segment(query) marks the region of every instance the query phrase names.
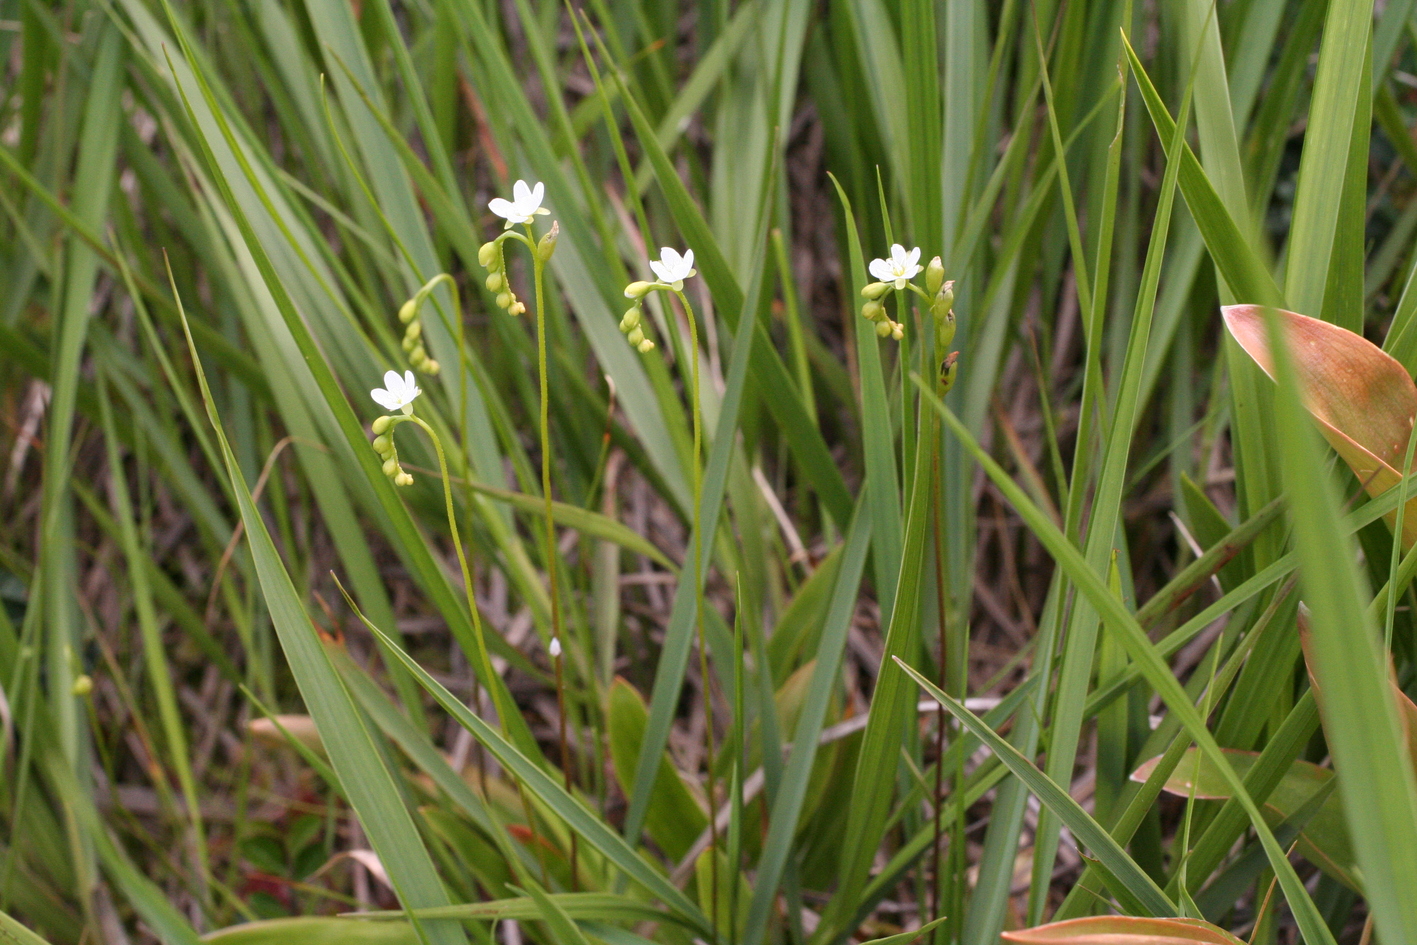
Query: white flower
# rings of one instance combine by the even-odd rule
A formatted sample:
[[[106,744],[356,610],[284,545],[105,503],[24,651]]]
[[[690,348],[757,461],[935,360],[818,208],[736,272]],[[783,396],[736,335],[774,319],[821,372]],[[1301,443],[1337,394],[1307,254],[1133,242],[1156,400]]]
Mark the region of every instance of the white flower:
[[[908,282],[923,269],[918,263],[921,253],[918,247],[907,252],[901,244],[892,244],[890,259],[873,259],[868,267],[871,274],[881,282],[893,282],[896,290],[903,290]]]
[[[385,388],[376,388],[371,391],[371,397],[380,405],[391,412],[400,409],[407,415],[412,415],[412,402],[422,391],[417,387],[412,371],[405,371],[402,378],[394,371],[387,371],[384,377]]]
[[[549,652],[552,658],[556,658],[560,656],[562,652],[562,647],[558,637],[553,637],[550,642],[549,647]]]
[[[519,223],[530,224],[537,214],[548,214],[549,210],[541,207],[545,189],[543,183],[538,182],[530,189],[524,180],[516,180],[513,189],[514,200],[508,201],[500,197],[491,199],[488,206],[492,212],[506,220],[505,229]]]
[[[684,279],[694,276],[697,271],[693,269],[694,253],[690,248],[682,255],[670,247],[662,247],[660,260],[650,262],[650,267],[656,275],[660,283],[670,285],[677,290],[682,290]]]

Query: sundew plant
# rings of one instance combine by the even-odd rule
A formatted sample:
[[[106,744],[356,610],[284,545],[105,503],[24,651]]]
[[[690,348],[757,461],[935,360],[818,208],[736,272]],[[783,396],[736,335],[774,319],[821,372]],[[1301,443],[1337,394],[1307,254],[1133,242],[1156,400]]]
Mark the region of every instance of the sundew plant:
[[[1417,437],[1417,1],[1386,0],[0,0],[0,941],[9,945],[848,945],[1417,944]]]

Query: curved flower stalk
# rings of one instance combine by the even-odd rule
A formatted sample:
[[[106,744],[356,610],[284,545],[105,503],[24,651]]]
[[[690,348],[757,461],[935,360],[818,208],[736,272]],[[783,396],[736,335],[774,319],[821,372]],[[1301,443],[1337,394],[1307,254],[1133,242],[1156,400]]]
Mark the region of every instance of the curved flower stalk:
[[[660,247],[660,258],[649,262],[650,269],[658,277],[654,282],[634,281],[625,288],[624,295],[635,302],[622,318],[619,329],[627,336],[627,341],[644,355],[656,347],[643,331],[643,301],[651,292],[670,292],[677,298],[684,309],[690,337],[690,364],[689,393],[692,427],[692,507],[693,563],[696,639],[704,695],[705,717],[705,758],[707,773],[707,790],[710,811],[715,809],[715,778],[714,723],[709,666],[703,626],[703,595],[698,580],[703,551],[701,504],[702,490],[702,424],[699,393],[700,386],[699,343],[696,315],[683,289],[684,281],[695,276],[693,249],[686,249],[682,255],[671,247]],[[709,913],[717,922],[718,910],[718,828],[713,817],[709,819],[710,847],[706,852],[709,864],[712,905]]]

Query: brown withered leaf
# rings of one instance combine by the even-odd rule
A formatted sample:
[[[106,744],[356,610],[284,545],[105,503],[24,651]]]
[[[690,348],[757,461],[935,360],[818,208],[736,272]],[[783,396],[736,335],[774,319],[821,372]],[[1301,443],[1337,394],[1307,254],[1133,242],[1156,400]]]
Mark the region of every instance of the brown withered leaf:
[[[1153,918],[1118,916],[1105,916],[1074,919],[1001,934],[1005,941],[1027,945],[1139,945],[1245,945],[1240,939],[1220,928],[1202,920],[1182,918]]]
[[[1279,309],[1274,310],[1283,335],[1288,339],[1297,381],[1307,409],[1314,416],[1326,440],[1348,464],[1373,497],[1397,484],[1417,410],[1417,386],[1398,361],[1358,334],[1311,317]],[[1268,375],[1274,374],[1264,307],[1256,305],[1222,306],[1222,313],[1231,335]],[[1404,517],[1403,544],[1407,549],[1417,542],[1417,499],[1412,500]]]

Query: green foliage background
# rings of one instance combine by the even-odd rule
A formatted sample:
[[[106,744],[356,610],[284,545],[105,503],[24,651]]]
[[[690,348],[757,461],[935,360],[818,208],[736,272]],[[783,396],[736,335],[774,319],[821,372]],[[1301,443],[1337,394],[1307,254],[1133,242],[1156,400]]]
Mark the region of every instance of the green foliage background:
[[[1356,942],[1370,919],[1384,945],[1417,939],[1417,789],[1383,659],[1409,687],[1415,662],[1410,560],[1381,521],[1398,497],[1371,500],[1316,439],[1289,374],[1272,383],[1222,331],[1219,304],[1277,304],[1363,334],[1417,370],[1413,0],[947,0],[592,0],[583,6],[492,0],[0,0],[0,597],[0,929],[19,942],[244,942],[848,942],[925,929],[923,941],[993,944],[1003,930],[1096,913],[1204,917],[1252,941]],[[559,234],[544,301],[551,452],[540,449],[536,324],[497,309],[476,257],[501,224],[483,208],[518,179],[542,181]],[[368,445],[378,378],[407,364],[395,312],[439,272],[423,311],[425,344],[442,365],[416,406],[447,449],[450,493],[481,613],[468,610],[430,441],[401,427],[399,450],[416,483],[396,490]],[[928,312],[891,308],[906,336],[882,342],[859,312],[867,262],[898,241],[938,256],[955,286],[959,377],[942,401]],[[619,332],[625,288],[662,246],[694,249],[699,275],[688,283],[703,344],[695,398],[684,309],[658,295],[647,304],[655,351],[638,354]],[[1327,698],[1321,725],[1294,624],[1304,600]],[[1221,792],[1198,799],[1160,793],[1185,757]],[[549,647],[554,597],[564,615],[565,745]],[[510,251],[512,285],[531,305],[531,265]],[[548,471],[558,547],[540,541]]]

